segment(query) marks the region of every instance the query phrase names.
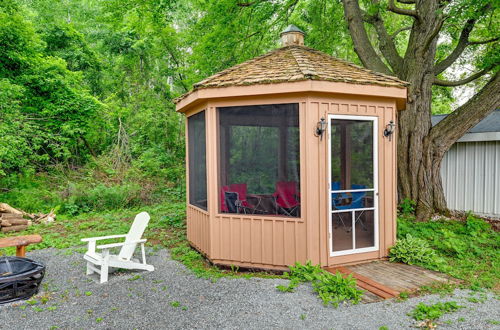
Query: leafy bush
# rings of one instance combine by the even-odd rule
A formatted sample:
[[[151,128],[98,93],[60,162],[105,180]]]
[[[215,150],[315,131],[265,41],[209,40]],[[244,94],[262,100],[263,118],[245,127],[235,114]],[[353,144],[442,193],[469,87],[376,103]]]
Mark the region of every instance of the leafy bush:
[[[356,288],[356,280],[351,275],[344,277],[338,272],[334,275],[324,270],[318,265],[312,265],[311,261],[307,261],[305,265],[297,262],[294,266],[290,266],[290,272],[284,275],[291,280],[288,286],[278,285],[277,289],[283,292],[292,292],[300,283],[311,282],[314,290],[322,300],[325,305],[330,305],[337,307],[342,301],[349,301],[355,304],[360,302],[362,295],[362,291]]]
[[[434,268],[439,263],[439,259],[436,253],[425,240],[414,237],[408,233],[405,238],[397,240],[396,244],[390,249],[389,257],[391,262],[402,262],[411,265],[415,264],[419,265],[423,265]]]

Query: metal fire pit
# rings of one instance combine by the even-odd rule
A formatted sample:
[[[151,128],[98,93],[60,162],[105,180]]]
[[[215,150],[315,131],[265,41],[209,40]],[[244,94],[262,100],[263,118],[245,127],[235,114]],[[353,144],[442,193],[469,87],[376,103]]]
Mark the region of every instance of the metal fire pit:
[[[27,299],[38,293],[40,285],[45,273],[45,266],[42,264],[27,258],[13,257],[0,257],[0,304],[7,303],[23,299]]]

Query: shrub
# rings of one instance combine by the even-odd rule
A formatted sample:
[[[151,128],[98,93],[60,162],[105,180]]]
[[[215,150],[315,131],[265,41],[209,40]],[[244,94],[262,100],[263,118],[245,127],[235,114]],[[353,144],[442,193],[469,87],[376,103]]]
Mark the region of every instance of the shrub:
[[[397,240],[396,244],[390,249],[389,257],[391,262],[402,262],[411,265],[415,264],[418,265],[422,265],[434,267],[439,263],[439,259],[436,253],[425,240],[414,237],[407,233],[406,238]]]

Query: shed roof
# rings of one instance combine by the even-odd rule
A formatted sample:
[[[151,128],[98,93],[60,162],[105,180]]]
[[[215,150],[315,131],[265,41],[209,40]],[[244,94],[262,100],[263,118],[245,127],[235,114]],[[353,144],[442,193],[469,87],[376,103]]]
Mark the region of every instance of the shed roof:
[[[459,142],[486,141],[496,140],[500,140],[500,109],[496,109],[465,134],[465,136],[460,139]],[[431,117],[432,125],[434,126],[444,119],[448,115],[435,115]]]
[[[331,56],[311,48],[299,45],[292,45],[277,49],[263,55],[234,66],[211,76],[195,84],[191,91],[176,99],[176,103],[186,97],[194,91],[201,89],[235,86],[244,86],[262,84],[270,84],[312,80],[339,82],[366,85],[373,85],[404,88],[409,84],[392,76],[379,73]]]

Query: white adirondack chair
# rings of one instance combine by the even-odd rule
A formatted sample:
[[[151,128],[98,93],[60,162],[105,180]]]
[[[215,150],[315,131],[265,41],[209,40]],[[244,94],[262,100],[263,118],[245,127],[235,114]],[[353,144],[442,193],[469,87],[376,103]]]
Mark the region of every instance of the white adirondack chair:
[[[91,275],[95,272],[100,274],[100,283],[105,283],[108,279],[109,267],[129,269],[137,269],[151,271],[155,270],[153,266],[146,264],[146,260],[144,244],[147,240],[141,238],[148,224],[150,217],[147,212],[141,212],[136,216],[132,225],[128,233],[123,235],[114,235],[82,239],[83,242],[88,242],[88,249],[83,258],[87,261],[87,275]],[[96,242],[100,240],[110,239],[125,238],[125,242],[101,245],[96,246]],[[142,259],[142,263],[132,257],[136,248],[137,244],[141,244]],[[109,254],[109,250],[116,247],[121,247],[120,253],[116,255]],[[96,249],[103,251],[100,253],[96,252]]]

